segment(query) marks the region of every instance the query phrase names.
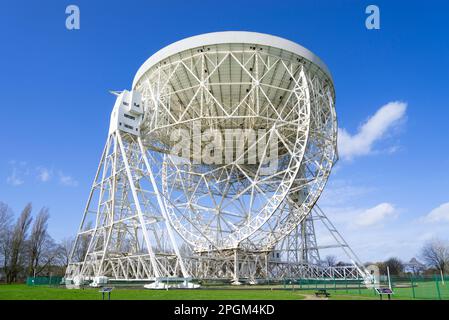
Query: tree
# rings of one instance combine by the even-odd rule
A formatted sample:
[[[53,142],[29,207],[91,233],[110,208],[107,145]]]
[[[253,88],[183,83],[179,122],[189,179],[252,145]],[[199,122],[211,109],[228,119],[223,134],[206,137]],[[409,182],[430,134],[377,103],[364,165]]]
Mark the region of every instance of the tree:
[[[335,264],[335,266],[340,267],[350,266],[353,264],[349,262],[339,261]]]
[[[79,237],[75,240],[74,244],[75,248],[74,255],[73,259],[80,262],[84,261],[88,251],[91,238],[91,234],[84,234],[76,236]],[[89,221],[86,225],[84,230],[90,230],[93,228],[92,225],[92,221]]]
[[[415,258],[413,258],[407,263],[407,267],[410,273],[411,273],[414,275],[418,275],[424,272],[426,268],[425,265],[420,262]]]
[[[0,202],[0,237],[10,228],[12,219],[12,214],[11,210],[8,205],[2,202]]]
[[[55,267],[60,267],[60,246],[49,236],[47,236],[45,241],[43,247],[42,253],[38,264],[36,268],[36,275],[49,275],[53,271]]]
[[[28,270],[28,275],[33,276],[38,275],[48,267],[57,262],[58,255],[60,254],[58,246],[47,232],[49,216],[49,209],[44,207],[40,211],[35,219],[31,232],[30,238],[28,242],[29,265]]]
[[[390,274],[393,275],[399,275],[403,272],[404,268],[404,264],[403,263],[399,258],[395,257],[392,257],[390,258],[384,262],[386,268],[387,266]]]
[[[444,273],[445,270],[449,264],[449,249],[446,243],[439,239],[433,239],[425,244],[421,250],[421,254],[422,258],[428,266],[436,269]]]
[[[9,284],[17,280],[18,275],[22,271],[25,258],[25,247],[27,236],[28,230],[32,220],[31,214],[32,206],[30,202],[23,210],[16,223],[9,237],[8,242],[10,245],[10,253],[8,256],[8,261],[6,261],[5,266],[6,279]]]
[[[6,268],[6,265],[9,260],[11,249],[10,242],[12,230],[12,214],[11,210],[7,204],[0,202],[0,264],[5,272]],[[0,275],[0,281],[1,279],[1,273]]]
[[[336,266],[337,262],[337,260],[336,256],[332,255],[327,255],[324,260],[323,262],[325,267],[332,267]]]
[[[63,239],[62,240],[59,244],[59,251],[60,255],[59,255],[61,263],[64,267],[67,267],[69,263],[70,256],[74,243],[74,238],[72,237],[68,237]]]
[[[29,243],[29,261],[28,276],[35,276],[36,269],[39,265],[40,259],[43,253],[45,243],[47,236],[47,228],[49,216],[48,209],[46,208],[42,208],[35,219],[31,232]]]

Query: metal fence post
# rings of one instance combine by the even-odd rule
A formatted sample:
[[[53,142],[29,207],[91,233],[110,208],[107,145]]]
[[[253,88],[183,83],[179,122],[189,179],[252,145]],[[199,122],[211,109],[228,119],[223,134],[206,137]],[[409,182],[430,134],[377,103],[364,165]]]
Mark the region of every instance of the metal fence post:
[[[436,290],[437,288],[438,299],[441,300],[441,294],[438,281],[438,279],[435,275]]]
[[[449,287],[448,280],[449,280],[447,276],[444,276],[444,280],[446,284],[447,289],[449,292]]]

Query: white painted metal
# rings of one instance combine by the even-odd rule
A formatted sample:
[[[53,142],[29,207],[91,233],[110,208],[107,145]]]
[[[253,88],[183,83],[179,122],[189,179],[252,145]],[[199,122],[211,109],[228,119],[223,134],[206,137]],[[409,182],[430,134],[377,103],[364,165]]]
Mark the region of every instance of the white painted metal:
[[[154,54],[141,66],[137,72],[133,82],[133,89],[141,78],[149,69],[158,64],[165,59],[190,49],[195,49],[220,44],[237,44],[241,43],[279,48],[287,52],[291,52],[308,60],[320,67],[330,77],[332,77],[326,65],[314,53],[298,44],[283,38],[267,34],[253,32],[235,31],[226,31],[224,32],[216,32],[203,34],[183,39],[165,47]]]
[[[160,50],[145,62],[134,77],[132,90],[119,93],[112,114],[108,138],[87,204],[66,275],[70,279],[91,279],[102,276],[117,280],[153,280],[152,288],[164,287],[159,279],[183,280],[185,287],[193,287],[186,282],[192,277],[199,279],[230,279],[237,285],[242,280],[254,283],[261,279],[299,276],[306,277],[326,276],[358,278],[365,276],[364,268],[321,210],[316,212],[353,261],[355,266],[334,269],[321,267],[316,263],[319,259],[318,250],[313,250],[314,262],[291,258],[305,250],[304,232],[314,233],[307,219],[321,194],[337,156],[336,144],[337,132],[334,88],[330,72],[321,60],[308,50],[290,41],[274,36],[250,32],[220,32],[196,36],[179,41]],[[229,148],[236,157],[230,160],[224,155],[217,156],[218,162],[209,162],[199,157],[206,143],[192,144],[193,154],[173,156],[173,133],[181,132],[193,138],[204,134],[208,130],[217,130],[222,136],[226,130],[233,130],[236,141]],[[277,146],[277,170],[267,171],[266,161],[272,157],[271,145]],[[257,147],[259,157],[250,163],[244,162]],[[300,225],[304,226],[302,240],[293,236]],[[316,242],[308,234],[306,242]],[[258,132],[256,137],[247,132]],[[267,143],[261,148],[260,141]]]
[[[138,136],[142,117],[140,94],[133,92],[123,91],[117,98],[112,114],[109,134],[79,231],[70,258],[70,263],[66,272],[66,278],[91,279],[95,285],[100,276],[118,280],[133,280],[142,279],[154,281],[153,288],[163,288],[165,284],[159,284],[159,279],[169,277],[178,278],[179,273],[186,282],[190,277],[183,264],[177,243],[172,234],[160,202],[153,203],[152,198],[158,198],[159,192],[148,164],[147,156]],[[146,182],[149,177],[150,183]]]

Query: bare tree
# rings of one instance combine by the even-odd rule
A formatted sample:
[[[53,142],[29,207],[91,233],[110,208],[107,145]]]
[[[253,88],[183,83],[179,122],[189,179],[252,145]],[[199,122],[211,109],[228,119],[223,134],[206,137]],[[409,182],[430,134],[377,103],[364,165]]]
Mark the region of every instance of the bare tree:
[[[32,220],[31,214],[32,206],[30,202],[23,210],[16,223],[9,240],[8,241],[10,244],[10,252],[6,266],[5,271],[8,284],[9,283],[16,281],[19,274],[23,268],[23,264],[25,261],[25,247],[28,230]]]
[[[55,250],[53,241],[49,235],[47,231],[48,226],[49,212],[48,208],[43,207],[39,212],[36,218],[35,218],[30,237],[28,244],[29,261],[28,274],[30,276],[34,276],[40,272],[52,259],[52,256],[57,253],[52,251]]]
[[[87,233],[84,234],[80,235],[78,235],[75,239],[72,250],[73,250],[73,257],[72,257],[74,261],[80,262],[84,261],[85,258],[88,251],[91,238],[91,234]],[[86,232],[86,230],[90,230],[93,228],[92,225],[92,221],[89,221],[86,225],[84,229]]]
[[[421,254],[422,258],[428,266],[437,269],[443,273],[449,264],[449,249],[448,245],[439,239],[433,239],[425,244],[421,250]]]
[[[11,249],[10,242],[12,230],[12,212],[8,205],[4,203],[0,202],[0,264],[5,272],[6,270],[6,266],[9,260]],[[2,277],[0,272],[0,281]]]
[[[399,258],[395,257],[392,257],[390,258],[384,262],[386,268],[387,266],[391,275],[399,275],[403,272],[404,268],[404,264],[403,263]]]
[[[327,255],[324,259],[324,265],[327,267],[332,267],[336,266],[337,262],[337,257],[333,255]]]
[[[426,266],[420,262],[415,258],[413,258],[407,263],[408,268],[413,275],[418,275],[424,272],[426,268]]]
[[[40,257],[39,262],[36,266],[36,275],[47,275],[55,269],[59,269],[60,263],[60,246],[49,236],[47,236],[43,244],[42,252]]]
[[[57,273],[63,274],[68,264],[70,255],[74,242],[74,238],[66,238],[60,243],[56,243],[52,238],[48,232],[49,210],[45,207],[41,209],[33,221],[31,214],[32,207],[29,203],[23,210],[14,225],[12,223],[13,214],[9,207],[0,201],[0,280],[3,280],[2,275],[3,272],[8,283],[15,282],[28,275],[32,276],[37,275],[47,275]],[[84,259],[90,240],[89,236],[85,235],[79,239],[79,247],[74,256],[80,256],[82,261]],[[91,229],[91,222],[87,227]],[[28,238],[28,234],[31,227],[31,231]]]
[[[12,218],[12,214],[11,210],[8,205],[2,202],[0,202],[0,236],[11,226]]]
[[[68,237],[63,239],[62,240],[59,244],[59,255],[61,263],[64,267],[67,267],[69,262],[70,256],[74,243],[74,238],[72,237]]]
[[[338,267],[351,266],[352,264],[353,263],[343,261],[339,261],[334,265]]]

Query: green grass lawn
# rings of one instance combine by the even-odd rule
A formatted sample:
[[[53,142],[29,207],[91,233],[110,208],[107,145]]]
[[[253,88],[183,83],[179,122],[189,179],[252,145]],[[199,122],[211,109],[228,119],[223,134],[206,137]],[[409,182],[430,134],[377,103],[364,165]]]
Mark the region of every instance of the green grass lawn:
[[[112,292],[111,299],[116,300],[195,300],[249,300],[253,299],[262,300],[296,300],[305,298],[298,291],[262,290],[224,290],[208,289],[186,290],[161,290],[131,289],[117,288]],[[24,285],[0,285],[0,300],[66,300],[101,300],[101,293],[98,292],[99,289],[89,288],[83,289],[71,289],[42,286],[36,286],[32,287]]]
[[[420,282],[414,283],[414,288],[411,287],[410,283],[397,283],[393,290],[395,292],[391,299],[398,300],[406,300],[410,299],[425,300],[437,300],[441,298],[443,300],[449,300],[449,283],[443,284],[440,282],[437,288],[435,281],[422,281]],[[326,289],[331,295],[331,299],[336,299],[340,300],[345,299],[349,300],[360,299],[365,299],[369,300],[374,299],[379,299],[379,296],[371,289],[361,288],[360,290],[357,288],[348,289],[340,288],[338,290],[334,290],[331,286]],[[384,299],[388,299],[386,296]]]
[[[112,300],[253,300],[300,300],[306,298],[313,298],[316,288],[311,288],[308,290],[300,289],[296,286],[294,291],[291,286],[287,286],[287,290],[270,290],[269,286],[261,286],[257,289],[245,290],[247,287],[243,286],[239,288],[231,287],[225,287],[205,288],[193,290],[156,290],[121,288],[115,288],[111,296]],[[27,286],[23,284],[15,284],[13,285],[0,285],[0,300],[101,300],[102,298],[99,289],[92,288],[78,289],[67,289],[63,287],[35,286]],[[327,290],[331,294],[330,299],[334,300],[378,300],[379,298],[372,290],[364,289],[339,289],[335,290],[329,286]],[[437,290],[434,282],[422,282],[415,286],[415,299],[438,299]],[[398,288],[394,288],[393,300],[413,299],[413,289],[410,287]],[[449,299],[449,284],[439,286],[440,292],[441,299]]]

